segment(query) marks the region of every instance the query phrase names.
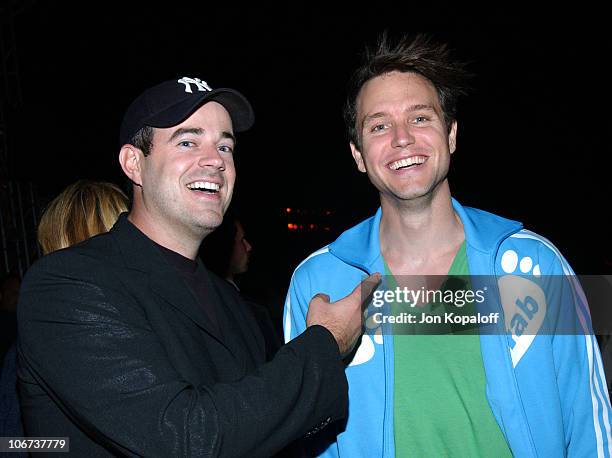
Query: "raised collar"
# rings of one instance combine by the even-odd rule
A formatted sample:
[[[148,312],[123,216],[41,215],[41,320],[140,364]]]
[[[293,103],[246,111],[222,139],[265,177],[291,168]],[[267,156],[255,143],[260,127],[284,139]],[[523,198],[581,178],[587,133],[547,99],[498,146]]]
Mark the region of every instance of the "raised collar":
[[[345,262],[368,272],[374,271],[381,258],[379,233],[382,210],[379,206],[376,214],[344,232],[330,246],[330,252]],[[467,246],[482,252],[490,254],[496,250],[501,240],[509,234],[516,232],[522,228],[522,223],[501,217],[485,211],[463,206],[453,198],[452,204],[455,211],[463,223]]]

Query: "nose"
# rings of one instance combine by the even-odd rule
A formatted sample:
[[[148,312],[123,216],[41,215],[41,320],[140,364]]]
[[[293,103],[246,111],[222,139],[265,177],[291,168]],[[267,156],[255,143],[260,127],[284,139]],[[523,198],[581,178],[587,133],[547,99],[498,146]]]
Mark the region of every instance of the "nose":
[[[410,126],[399,124],[394,126],[392,142],[392,146],[395,147],[403,148],[415,142],[415,138],[411,131]]]
[[[220,153],[215,146],[211,146],[204,149],[198,161],[198,165],[203,168],[210,167],[221,171],[225,171],[225,162]]]
[[[245,247],[246,252],[248,253],[252,251],[252,247],[251,245],[246,238],[242,240],[244,241],[243,242]]]

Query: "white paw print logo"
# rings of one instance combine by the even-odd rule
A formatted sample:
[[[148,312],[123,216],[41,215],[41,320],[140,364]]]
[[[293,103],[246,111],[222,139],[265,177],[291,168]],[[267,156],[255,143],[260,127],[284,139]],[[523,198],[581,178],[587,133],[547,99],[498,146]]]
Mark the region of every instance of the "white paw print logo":
[[[505,316],[505,327],[511,337],[510,349],[513,365],[515,367],[528,349],[542,325],[547,308],[545,293],[534,279],[542,277],[539,265],[533,265],[533,261],[529,256],[522,257],[519,262],[519,255],[514,250],[508,250],[503,253],[501,260],[501,268],[507,275],[502,276],[498,281],[501,301]]]
[[[383,344],[382,324],[375,322],[373,315],[366,317],[365,323],[366,331],[363,335],[359,346],[354,357],[348,366],[354,366],[366,363],[374,357],[377,345],[378,346]],[[368,310],[367,308],[364,314],[367,314]]]
[[[511,250],[506,250],[502,256],[501,261],[501,266],[504,272],[508,274],[515,273],[518,265],[521,273],[527,274],[531,271],[532,275],[540,278],[541,274],[539,265],[533,266],[533,261],[530,257],[526,256],[521,259],[519,264],[519,256],[515,251]]]

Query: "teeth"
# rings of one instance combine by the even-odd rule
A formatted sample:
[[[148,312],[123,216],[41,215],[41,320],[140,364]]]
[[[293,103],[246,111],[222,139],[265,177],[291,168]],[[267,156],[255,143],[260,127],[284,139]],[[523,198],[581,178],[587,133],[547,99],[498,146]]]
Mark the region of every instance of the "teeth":
[[[421,164],[425,162],[426,158],[423,156],[414,156],[412,157],[400,160],[397,161],[391,164],[390,163],[390,168],[394,170],[398,170],[399,168],[406,167],[417,164]]]
[[[188,189],[203,189],[215,191],[219,191],[220,187],[221,186],[219,184],[205,181],[197,181],[199,182],[194,182],[187,185]]]

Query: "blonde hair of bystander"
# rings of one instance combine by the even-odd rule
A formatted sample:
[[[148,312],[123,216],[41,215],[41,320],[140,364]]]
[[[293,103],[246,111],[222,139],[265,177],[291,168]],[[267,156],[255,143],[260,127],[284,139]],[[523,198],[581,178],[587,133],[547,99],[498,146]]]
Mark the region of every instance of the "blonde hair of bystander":
[[[69,186],[50,202],[43,214],[38,227],[38,241],[44,254],[68,247],[98,234],[109,231],[121,213],[129,210],[129,200],[119,187],[111,183],[86,180],[79,180]]]

